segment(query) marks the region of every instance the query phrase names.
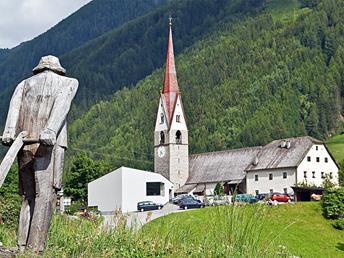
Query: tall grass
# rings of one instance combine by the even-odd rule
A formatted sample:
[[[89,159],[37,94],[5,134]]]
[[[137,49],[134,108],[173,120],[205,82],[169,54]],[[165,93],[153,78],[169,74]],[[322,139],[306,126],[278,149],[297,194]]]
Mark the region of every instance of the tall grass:
[[[259,205],[248,205],[239,207],[231,206],[210,208],[205,210],[189,211],[185,213],[174,214],[166,218],[162,218],[146,225],[140,230],[131,229],[127,227],[125,221],[118,223],[116,229],[104,228],[101,218],[95,221],[80,218],[75,219],[65,216],[55,216],[49,234],[49,239],[43,257],[85,257],[89,258],[96,257],[276,257],[276,248],[274,244],[274,237],[264,233],[265,222],[261,218],[266,215],[266,208]],[[183,216],[188,213],[192,218],[204,220],[204,226],[198,229],[203,237],[190,226],[185,227],[178,216]],[[28,253],[18,257],[33,257]],[[205,213],[206,217],[202,216],[200,212]]]

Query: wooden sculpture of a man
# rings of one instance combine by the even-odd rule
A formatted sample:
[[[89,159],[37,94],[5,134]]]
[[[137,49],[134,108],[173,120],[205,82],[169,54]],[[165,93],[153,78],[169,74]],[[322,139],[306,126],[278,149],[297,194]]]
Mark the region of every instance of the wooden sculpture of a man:
[[[2,138],[3,144],[10,145],[20,132],[27,131],[27,138],[38,139],[38,143],[24,146],[18,153],[19,173],[19,183],[20,193],[23,197],[18,230],[18,245],[21,250],[28,248],[36,252],[43,251],[47,237],[48,231],[56,202],[57,192],[61,187],[64,155],[67,143],[66,117],[78,87],[78,80],[71,78],[65,77],[65,69],[61,66],[58,58],[54,56],[46,56],[41,58],[38,66],[33,69],[33,76],[21,82],[17,87],[12,97],[7,118],[5,129]]]

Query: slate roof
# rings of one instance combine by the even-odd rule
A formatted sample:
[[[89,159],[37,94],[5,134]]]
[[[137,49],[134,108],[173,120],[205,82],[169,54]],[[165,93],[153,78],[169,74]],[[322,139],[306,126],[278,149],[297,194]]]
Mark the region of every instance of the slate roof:
[[[191,155],[189,159],[189,177],[186,184],[194,184],[216,182],[227,182],[233,180],[241,180],[245,178],[245,170],[254,159],[257,154],[262,147],[253,147],[249,148],[245,148],[225,151],[205,153],[201,154]]]
[[[323,142],[309,136],[302,136],[304,137],[299,137],[282,139],[273,141],[262,148],[257,157],[258,164],[256,165],[252,164],[247,167],[246,171],[254,171],[259,170],[280,168],[295,167],[299,165],[306,155],[311,147],[315,144],[323,144]],[[290,142],[290,148],[282,148],[281,145],[283,141]]]
[[[192,184],[194,188],[196,184],[222,182],[229,182],[238,183],[244,179],[247,171],[292,167],[297,167],[303,159],[313,144],[323,144],[323,142],[309,136],[305,136],[301,137],[298,137],[275,140],[265,146],[228,150],[226,151],[214,152],[191,155],[189,159],[189,177],[186,184]],[[290,142],[290,148],[281,148],[282,141]]]

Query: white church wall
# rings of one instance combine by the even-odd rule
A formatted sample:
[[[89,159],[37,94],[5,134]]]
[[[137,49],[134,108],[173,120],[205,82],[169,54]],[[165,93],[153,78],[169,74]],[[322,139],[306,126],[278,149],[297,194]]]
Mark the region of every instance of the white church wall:
[[[309,151],[300,164],[297,169],[297,183],[306,182],[311,185],[313,184],[317,186],[321,186],[324,180],[324,177],[326,174],[330,176],[332,173],[332,182],[338,185],[338,168],[328,152],[326,148],[323,144],[314,144]]]
[[[98,206],[98,209],[102,212],[112,212],[116,210],[122,208],[122,178],[121,169],[119,169],[95,180],[88,184],[88,206]]]
[[[253,171],[247,172],[246,182],[247,192],[249,194],[256,195],[256,189],[261,193],[270,193],[270,191],[284,193],[286,188],[287,193],[293,192],[291,186],[294,186],[296,182],[296,168],[286,168],[284,169],[273,169],[267,170]],[[286,173],[287,177],[283,179],[283,173]],[[268,179],[270,174],[272,174],[272,180]],[[258,181],[256,181],[256,174],[258,177]]]

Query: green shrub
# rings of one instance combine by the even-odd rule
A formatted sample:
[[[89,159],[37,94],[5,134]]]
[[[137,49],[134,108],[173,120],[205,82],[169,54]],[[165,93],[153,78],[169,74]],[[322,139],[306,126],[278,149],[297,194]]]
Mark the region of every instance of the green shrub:
[[[68,215],[73,215],[77,212],[81,210],[83,208],[87,206],[82,202],[78,201],[74,202],[73,201],[71,205],[66,207],[65,209],[65,213]]]
[[[340,218],[340,219],[335,220],[332,225],[333,225],[333,227],[340,230],[344,230],[344,218]]]
[[[18,222],[20,210],[20,204],[21,198],[19,195],[15,194],[9,194],[4,197],[0,197],[0,224],[4,224],[7,226],[12,227],[16,227],[16,226]]]
[[[324,216],[329,219],[334,219],[343,218],[344,216],[344,187],[338,187],[340,188],[335,188],[327,189],[325,193],[324,194],[322,204]]]

